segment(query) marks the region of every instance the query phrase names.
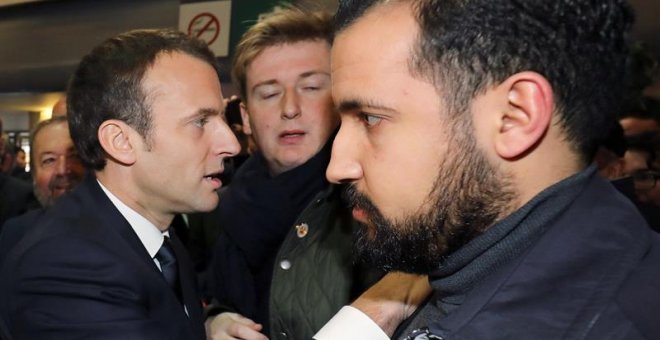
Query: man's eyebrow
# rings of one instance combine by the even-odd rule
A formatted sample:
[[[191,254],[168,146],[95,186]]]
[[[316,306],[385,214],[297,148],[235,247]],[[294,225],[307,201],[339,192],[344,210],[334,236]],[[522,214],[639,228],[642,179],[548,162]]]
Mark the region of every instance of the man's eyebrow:
[[[303,73],[298,76],[299,79],[303,79],[308,78],[315,75],[324,75],[330,77],[330,73],[318,70],[311,70],[313,71],[308,71]],[[275,85],[279,83],[277,79],[268,79],[270,80],[265,80],[256,84],[253,85],[250,90],[251,92],[261,86],[271,85]]]
[[[217,110],[219,109],[211,108],[202,108],[197,111],[197,115],[216,115],[222,113],[220,112],[224,112],[225,108],[222,109],[222,111]]]
[[[183,122],[200,117],[217,115],[223,113],[224,111],[224,107],[222,112],[217,109],[213,108],[202,108],[183,118],[182,119]]]
[[[269,79],[271,80],[266,80],[253,85],[250,91],[254,91],[256,89],[261,86],[278,84],[276,79]]]
[[[323,71],[318,70],[315,70],[306,72],[300,74],[298,78],[304,79],[315,75],[322,75],[330,77],[330,73]]]
[[[352,98],[354,99],[341,100],[337,106],[338,113],[345,112],[362,110],[369,109],[373,109],[386,112],[393,113],[397,113],[396,110],[382,103],[370,99],[366,99]]]

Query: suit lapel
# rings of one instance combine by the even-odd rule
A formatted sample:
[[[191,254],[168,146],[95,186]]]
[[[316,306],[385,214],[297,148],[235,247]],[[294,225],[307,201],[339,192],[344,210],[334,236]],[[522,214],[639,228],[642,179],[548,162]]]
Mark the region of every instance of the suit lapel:
[[[119,236],[123,242],[119,242],[130,248],[128,252],[116,242],[112,244],[108,240],[104,240],[104,244],[111,244],[111,248],[120,256],[125,258],[132,263],[143,267],[153,277],[153,281],[162,283],[164,290],[171,291],[173,300],[178,301],[176,296],[149,254],[141,241],[129,223],[114,205],[100,187],[93,176],[89,176],[86,180],[85,185],[85,189],[81,196],[83,201],[87,201],[90,206],[82,212],[82,218],[90,221],[83,223],[87,225],[103,225],[100,229],[108,231],[115,231],[108,234],[114,234]],[[180,279],[190,275],[180,270]],[[109,233],[101,231],[102,235]],[[180,245],[180,241],[175,243]],[[200,316],[197,320],[202,320]]]
[[[176,295],[164,278],[134,230],[106,195],[96,181],[96,179],[92,177],[93,182],[88,185],[89,193],[95,205],[99,208],[92,211],[107,212],[101,216],[96,215],[95,219],[100,220],[110,229],[115,230],[125,242],[133,251],[130,257],[134,263],[136,259],[140,264],[145,266],[156,276],[154,279],[161,282],[167,290],[172,292],[172,299],[178,302]],[[177,261],[182,292],[183,301],[189,313],[189,318],[187,318],[192,328],[199,338],[205,338],[205,331],[203,325],[203,320],[201,304],[201,300],[198,296],[194,280],[195,276],[188,254],[175,233],[171,231],[170,236]],[[129,254],[121,254],[127,256]]]
[[[83,202],[86,201],[91,203],[90,207],[82,212],[84,219],[92,221],[96,224],[100,223],[104,225],[104,230],[114,230],[122,238],[124,242],[132,250],[131,255],[133,261],[138,260],[138,262],[148,266],[155,273],[160,275],[160,273],[155,265],[153,260],[140,240],[128,222],[114,205],[103,191],[97,182],[96,178],[92,176],[88,176],[85,180],[85,189],[82,193]]]

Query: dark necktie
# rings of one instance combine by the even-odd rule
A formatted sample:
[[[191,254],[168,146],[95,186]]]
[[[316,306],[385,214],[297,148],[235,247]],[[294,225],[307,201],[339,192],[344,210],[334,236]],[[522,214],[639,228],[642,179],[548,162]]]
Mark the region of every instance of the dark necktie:
[[[181,299],[180,293],[178,273],[177,263],[175,254],[170,241],[169,237],[164,236],[164,240],[162,245],[156,254],[155,257],[160,263],[162,273],[165,279],[175,292],[177,296]]]

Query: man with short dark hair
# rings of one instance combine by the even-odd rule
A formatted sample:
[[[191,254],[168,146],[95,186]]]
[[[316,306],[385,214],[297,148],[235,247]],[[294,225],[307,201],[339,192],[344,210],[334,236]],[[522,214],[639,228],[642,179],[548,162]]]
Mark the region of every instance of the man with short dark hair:
[[[660,310],[660,237],[650,229],[635,208],[589,165],[602,135],[615,121],[620,104],[627,47],[626,35],[631,25],[633,13],[624,0],[574,1],[454,0],[367,1],[349,0],[341,2],[336,19],[338,27],[332,50],[333,98],[341,116],[341,127],[335,139],[327,176],[333,182],[346,184],[354,218],[363,224],[357,243],[358,257],[384,269],[428,274],[435,294],[395,338],[412,339],[654,339],[660,337],[657,315]],[[317,335],[317,339],[384,339],[393,334],[393,327],[373,328],[386,313],[372,313],[356,304],[346,308]],[[342,325],[343,312],[360,325]],[[365,321],[375,333],[363,333]]]
[[[68,116],[71,135],[83,164],[92,171],[75,190],[61,198],[39,218],[36,224],[6,256],[0,266],[0,317],[13,337],[18,339],[79,338],[110,339],[205,339],[200,298],[196,291],[192,266],[183,247],[169,227],[175,214],[212,210],[218,202],[216,191],[221,185],[218,177],[223,171],[223,159],[237,154],[239,145],[223,118],[224,106],[215,58],[204,42],[190,38],[177,30],[133,30],[107,40],[83,58],[73,76],[68,89]]]
[[[27,164],[27,155],[24,149],[20,147],[15,147],[15,163],[13,168],[11,172],[11,176],[28,182],[31,180],[31,176],[30,172],[26,170]]]

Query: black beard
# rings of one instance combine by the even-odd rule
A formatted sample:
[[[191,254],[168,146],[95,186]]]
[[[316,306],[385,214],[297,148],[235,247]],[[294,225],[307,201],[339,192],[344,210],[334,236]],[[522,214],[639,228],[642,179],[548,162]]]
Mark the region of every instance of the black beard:
[[[460,248],[479,235],[510,211],[515,195],[509,184],[509,177],[496,171],[476,147],[476,143],[469,136],[456,144],[464,146],[456,148],[450,148],[440,169],[432,190],[425,201],[428,207],[421,213],[405,217],[399,221],[393,221],[385,217],[367,196],[357,191],[353,183],[344,189],[344,197],[350,206],[364,211],[370,223],[357,228],[355,238],[355,254],[356,260],[368,263],[386,271],[400,271],[421,274],[426,274],[438,268],[445,257]]]

